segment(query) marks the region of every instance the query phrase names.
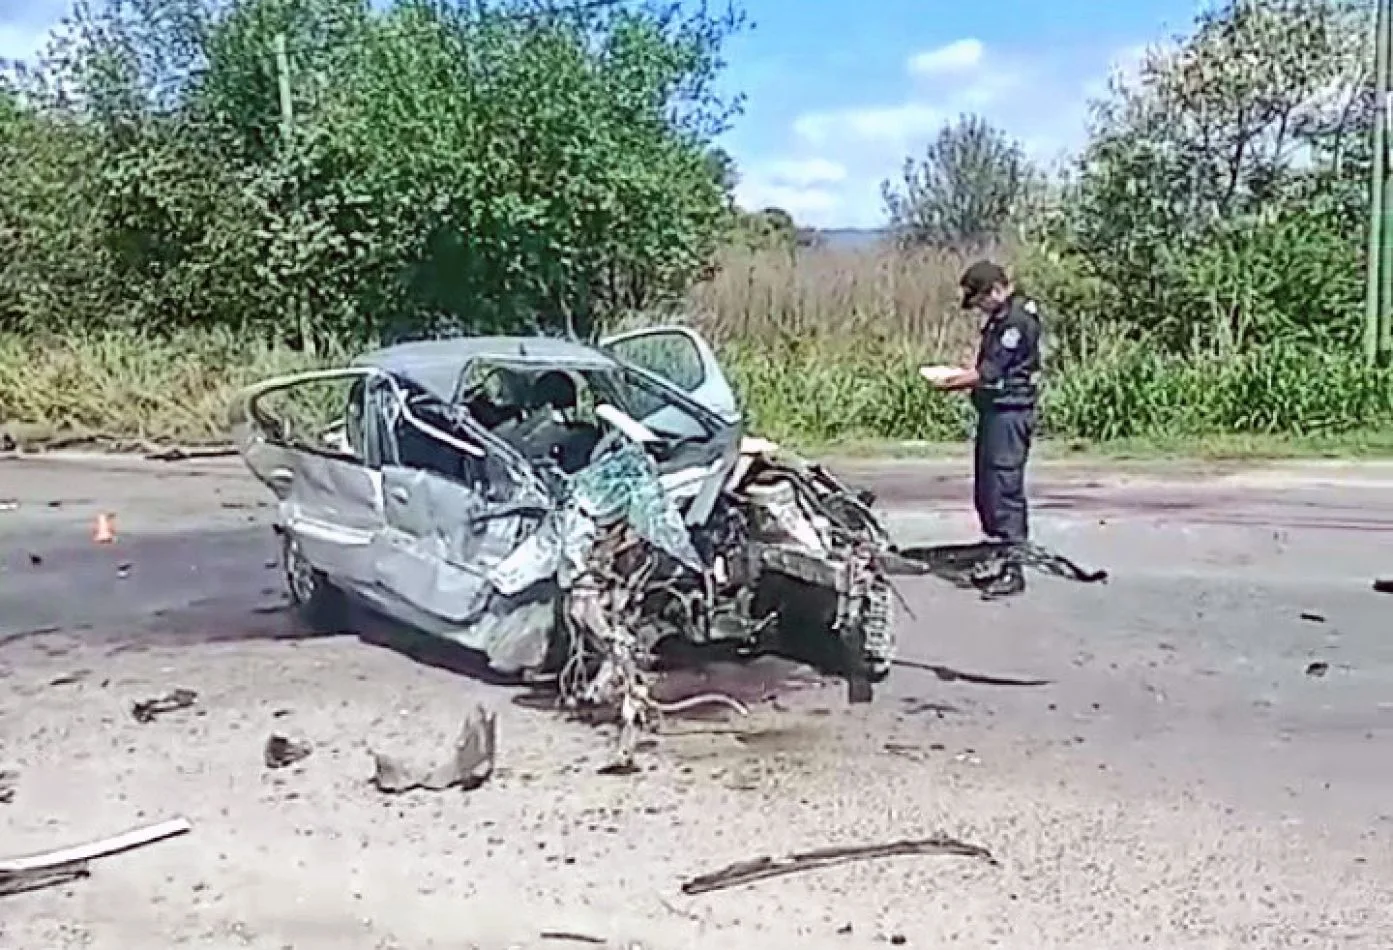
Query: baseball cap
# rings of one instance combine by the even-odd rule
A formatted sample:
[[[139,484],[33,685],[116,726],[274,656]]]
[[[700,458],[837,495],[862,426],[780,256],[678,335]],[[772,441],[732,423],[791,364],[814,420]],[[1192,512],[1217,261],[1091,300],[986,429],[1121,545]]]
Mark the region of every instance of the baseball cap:
[[[996,285],[1009,283],[1009,278],[1004,269],[998,265],[986,260],[982,260],[974,263],[965,271],[959,282],[962,293],[961,308],[966,309],[972,308],[980,297]]]

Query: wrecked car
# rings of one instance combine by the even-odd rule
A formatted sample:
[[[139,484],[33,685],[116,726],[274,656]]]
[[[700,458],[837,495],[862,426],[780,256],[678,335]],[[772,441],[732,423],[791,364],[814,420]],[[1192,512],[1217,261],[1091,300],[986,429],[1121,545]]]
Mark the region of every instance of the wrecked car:
[[[593,346],[556,338],[460,338],[399,344],[367,354],[340,368],[266,380],[237,394],[230,421],[246,465],[279,499],[277,524],[289,597],[309,624],[338,628],[355,600],[399,622],[481,652],[495,670],[556,685],[572,701],[622,704],[626,723],[642,719],[649,673],[669,646],[727,645],[745,654],[776,651],[846,678],[853,701],[866,701],[893,659],[892,592],[881,563],[891,544],[867,497],[849,490],[825,470],[744,435],[735,396],[710,345],[692,329],[680,327],[630,331]]]

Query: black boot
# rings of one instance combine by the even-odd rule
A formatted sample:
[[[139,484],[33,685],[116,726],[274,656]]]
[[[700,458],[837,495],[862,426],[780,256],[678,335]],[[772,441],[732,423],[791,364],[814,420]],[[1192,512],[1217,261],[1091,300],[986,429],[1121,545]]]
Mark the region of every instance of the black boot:
[[[1020,563],[1012,561],[1005,564],[1001,573],[989,583],[983,587],[981,595],[983,600],[996,600],[1024,593],[1026,586],[1023,569]]]

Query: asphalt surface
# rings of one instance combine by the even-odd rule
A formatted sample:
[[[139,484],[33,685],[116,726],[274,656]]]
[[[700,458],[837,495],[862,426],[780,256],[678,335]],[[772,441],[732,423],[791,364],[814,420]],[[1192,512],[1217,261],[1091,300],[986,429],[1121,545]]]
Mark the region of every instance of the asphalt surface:
[[[1164,785],[1226,804],[1249,823],[1342,833],[1368,852],[1311,861],[1388,861],[1393,805],[1393,596],[1373,592],[1372,580],[1393,574],[1393,471],[1385,466],[1293,466],[1260,470],[1039,466],[1031,484],[1037,540],[1084,564],[1111,572],[1107,583],[1088,585],[1031,574],[1028,594],[1010,603],[988,604],[935,578],[902,578],[901,656],[970,673],[1049,680],[1041,687],[986,686],[945,681],[931,672],[899,667],[875,700],[899,723],[973,722],[1042,750],[1068,748],[1072,767],[1108,775],[1123,802]],[[293,637],[296,631],[284,611],[265,492],[231,463],[170,464],[51,459],[0,462],[0,662],[51,636],[83,643],[180,645]],[[858,463],[837,467],[849,480],[876,490],[895,536],[906,546],[972,540],[969,486],[959,463]],[[116,543],[93,543],[91,522],[102,510],[115,514]],[[1385,946],[1361,941],[1347,936],[1341,945]],[[1307,946],[1335,946],[1317,935]]]

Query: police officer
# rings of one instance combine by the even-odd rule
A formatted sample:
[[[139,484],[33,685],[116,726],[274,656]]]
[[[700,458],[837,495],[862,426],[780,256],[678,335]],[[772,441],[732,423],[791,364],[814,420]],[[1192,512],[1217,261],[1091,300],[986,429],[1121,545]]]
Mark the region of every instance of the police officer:
[[[1035,427],[1041,357],[1040,348],[1041,326],[1035,301],[1018,294],[1004,269],[988,261],[980,261],[967,268],[960,281],[962,309],[977,309],[985,316],[975,366],[936,384],[938,388],[949,391],[970,390],[978,416],[974,461],[974,501],[984,536],[1004,544],[1005,558],[980,578],[984,598],[993,599],[1021,593],[1025,588],[1021,554],[1029,537],[1024,475]]]

